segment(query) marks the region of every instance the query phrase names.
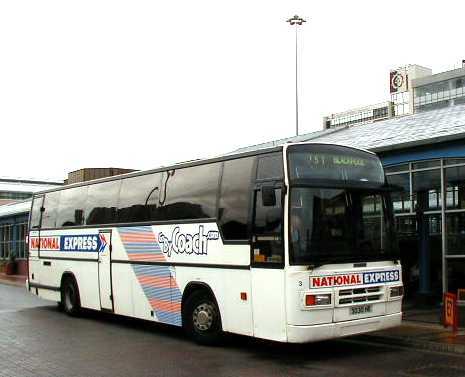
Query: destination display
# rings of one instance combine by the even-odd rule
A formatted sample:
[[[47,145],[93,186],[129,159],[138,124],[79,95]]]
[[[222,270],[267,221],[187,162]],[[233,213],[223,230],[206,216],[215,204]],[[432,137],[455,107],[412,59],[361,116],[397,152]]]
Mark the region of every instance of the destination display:
[[[332,147],[316,145],[309,148],[292,150],[289,152],[290,174],[290,179],[311,179],[347,181],[366,182],[384,184],[384,174],[382,166],[378,158],[374,155],[342,147]]]
[[[301,157],[305,162],[305,163],[313,168],[332,168],[340,166],[353,167],[358,168],[365,167],[371,164],[372,160],[370,159],[354,156],[340,154],[326,153],[306,153]]]

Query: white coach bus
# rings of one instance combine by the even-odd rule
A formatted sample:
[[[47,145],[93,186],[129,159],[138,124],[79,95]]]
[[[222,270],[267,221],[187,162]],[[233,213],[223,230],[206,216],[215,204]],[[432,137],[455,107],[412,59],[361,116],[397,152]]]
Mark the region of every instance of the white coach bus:
[[[35,194],[30,217],[28,289],[38,296],[59,302],[67,314],[76,315],[82,307],[183,327],[196,341],[206,344],[216,342],[224,331],[282,342],[307,342],[356,334],[400,325],[403,290],[400,267],[393,231],[393,218],[389,193],[380,159],[370,152],[337,145],[309,143],[298,143],[213,159],[190,162],[148,171],[132,173],[63,187]]]

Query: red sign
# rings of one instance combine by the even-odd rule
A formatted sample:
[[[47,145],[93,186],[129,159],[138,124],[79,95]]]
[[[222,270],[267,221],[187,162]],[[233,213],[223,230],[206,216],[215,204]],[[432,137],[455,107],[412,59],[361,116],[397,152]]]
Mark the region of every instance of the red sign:
[[[52,237],[41,237],[39,240],[39,237],[30,237],[30,249],[32,250],[36,250],[40,247],[41,250],[60,250],[60,237],[58,236],[54,236]]]
[[[310,287],[312,288],[329,287],[349,285],[358,285],[363,284],[363,277],[361,273],[357,274],[345,274],[330,276],[332,275],[324,276],[310,277]]]
[[[457,298],[455,294],[451,293],[444,293],[444,327],[452,326],[453,331],[457,331],[458,323]]]

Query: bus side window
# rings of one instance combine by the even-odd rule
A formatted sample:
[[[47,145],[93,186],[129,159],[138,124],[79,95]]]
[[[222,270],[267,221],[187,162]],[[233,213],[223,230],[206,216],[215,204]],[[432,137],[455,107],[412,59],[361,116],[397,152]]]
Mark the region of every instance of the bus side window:
[[[59,203],[60,195],[61,191],[56,191],[45,194],[44,201],[43,208],[44,206],[44,211],[42,215],[42,221],[41,228],[57,228],[57,212]]]
[[[161,182],[161,172],[130,178],[122,180],[117,213],[117,221],[120,223],[141,222],[153,220],[157,220],[156,212],[159,205],[159,197]]]
[[[282,180],[284,176],[283,169],[283,158],[282,153],[274,153],[270,154],[264,155],[258,158],[257,176],[257,180],[272,179],[278,180]]]
[[[87,201],[85,210],[86,216],[86,224],[89,225],[105,224],[116,223],[117,219],[116,212],[119,192],[120,190],[121,180],[114,180],[90,185],[88,189]]]
[[[254,164],[255,157],[248,157],[223,162],[224,166],[220,191],[219,207],[218,216],[219,224],[224,240],[240,240],[244,241],[249,240],[248,227],[249,206],[250,206],[252,172]]]
[[[40,197],[34,197],[32,207],[30,225],[31,229],[38,229],[40,228],[41,216],[41,209],[43,201],[43,196],[38,196]]]
[[[159,217],[164,220],[199,219],[214,218],[216,213],[217,198],[220,164],[218,163],[209,164],[170,170],[163,173],[162,183],[162,189],[160,195],[160,201],[161,205]]]
[[[59,207],[58,206],[57,227],[78,226],[84,224],[84,210],[87,197],[87,186],[78,187],[69,189],[61,191]]]

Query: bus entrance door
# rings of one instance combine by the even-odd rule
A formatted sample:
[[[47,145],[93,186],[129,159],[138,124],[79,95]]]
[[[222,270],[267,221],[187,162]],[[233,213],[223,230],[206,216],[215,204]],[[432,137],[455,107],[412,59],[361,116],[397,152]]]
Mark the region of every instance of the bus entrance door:
[[[266,185],[259,186],[255,192],[252,241],[251,250],[251,275],[254,336],[266,339],[281,341],[286,341],[286,329],[284,279],[284,249],[282,225],[283,220],[282,189],[279,182],[272,182]],[[267,200],[262,199],[268,193],[274,200]]]
[[[112,293],[111,270],[111,255],[112,247],[111,238],[112,234],[111,230],[101,230],[99,233],[98,268],[100,301],[101,309],[109,311],[113,311],[113,297]]]

